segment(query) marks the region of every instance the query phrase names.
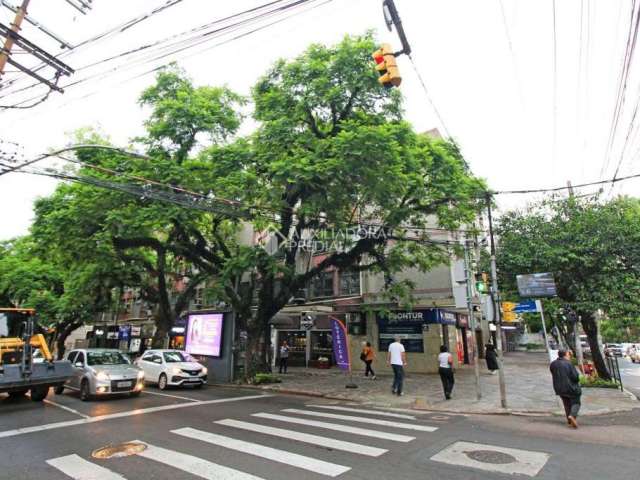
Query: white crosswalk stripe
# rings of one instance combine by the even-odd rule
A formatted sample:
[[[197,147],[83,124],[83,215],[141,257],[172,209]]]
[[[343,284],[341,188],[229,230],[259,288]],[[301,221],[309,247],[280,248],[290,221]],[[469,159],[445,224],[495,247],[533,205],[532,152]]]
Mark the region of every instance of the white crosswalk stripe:
[[[404,429],[427,432],[434,432],[439,428],[435,427],[418,425],[385,420],[347,415],[343,415],[296,409],[284,409],[283,412],[332,419],[356,422],[385,426],[395,428]]]
[[[75,480],[126,480],[126,478],[94,463],[85,460],[76,454],[66,456],[48,460],[45,462]]]
[[[335,477],[350,470],[352,468],[281,450],[254,443],[248,442],[187,427],[170,431],[173,433],[186,437],[198,440],[229,449],[256,456],[328,476]]]
[[[377,457],[387,452],[388,450],[335,439],[291,430],[276,428],[258,424],[239,421],[231,419],[225,419],[219,421],[213,422],[217,424],[270,435],[329,448],[367,456]]]
[[[255,417],[285,422],[296,424],[309,426],[331,430],[385,440],[405,443],[416,439],[415,437],[362,428],[327,422],[324,422],[301,418],[265,413],[257,413],[251,415]]]
[[[156,461],[202,478],[209,480],[262,480],[261,478],[193,456],[156,446],[137,440],[133,442],[144,443],[148,447],[144,450],[136,455]]]
[[[411,420],[415,420],[417,418],[415,416],[407,415],[375,410],[367,410],[366,413],[367,414],[391,417]],[[325,409],[358,413],[363,413],[362,409],[353,408],[336,406],[332,405],[306,405],[306,407],[311,408],[318,408]]]

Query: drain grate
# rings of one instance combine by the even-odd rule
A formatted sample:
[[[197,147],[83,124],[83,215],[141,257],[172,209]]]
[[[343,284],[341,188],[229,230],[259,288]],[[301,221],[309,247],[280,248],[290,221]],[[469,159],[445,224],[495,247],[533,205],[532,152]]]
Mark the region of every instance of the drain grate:
[[[141,443],[128,442],[115,445],[110,445],[97,449],[92,452],[92,458],[105,459],[130,456],[134,455],[146,450],[147,446]]]
[[[517,459],[513,456],[502,452],[491,450],[472,450],[463,452],[471,459],[479,462],[491,464],[508,464],[517,462]]]

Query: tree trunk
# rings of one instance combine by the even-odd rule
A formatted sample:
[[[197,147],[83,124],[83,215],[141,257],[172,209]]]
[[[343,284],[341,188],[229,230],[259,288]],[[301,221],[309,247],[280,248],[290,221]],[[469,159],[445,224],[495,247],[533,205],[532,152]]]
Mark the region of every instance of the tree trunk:
[[[610,380],[611,378],[610,374],[606,366],[598,341],[598,333],[596,320],[591,313],[580,312],[582,320],[581,319],[582,326],[587,336],[595,368],[599,377],[605,380]]]
[[[65,342],[69,335],[76,329],[83,325],[81,321],[74,321],[65,325],[62,329],[56,336],[55,344],[56,346],[56,358],[59,360],[63,358],[65,351]]]
[[[262,338],[262,329],[260,325],[256,325],[255,321],[251,321],[247,328],[247,339],[244,363],[244,377],[246,382],[250,382],[255,377],[256,373],[263,372],[265,371],[264,365],[262,359],[262,349],[263,345]]]
[[[156,330],[152,342],[152,347],[161,349],[166,347],[165,343],[168,337],[172,322],[170,315],[169,315],[160,308],[156,314],[154,322],[156,327]]]

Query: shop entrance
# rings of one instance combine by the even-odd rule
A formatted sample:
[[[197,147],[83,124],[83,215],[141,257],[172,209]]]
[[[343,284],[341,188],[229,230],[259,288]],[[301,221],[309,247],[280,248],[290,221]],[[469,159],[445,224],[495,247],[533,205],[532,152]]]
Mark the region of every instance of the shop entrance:
[[[320,330],[279,330],[277,335],[276,354],[276,359],[279,360],[279,352],[283,341],[286,341],[289,347],[289,366],[315,367],[321,367],[333,364],[332,336],[330,331]]]

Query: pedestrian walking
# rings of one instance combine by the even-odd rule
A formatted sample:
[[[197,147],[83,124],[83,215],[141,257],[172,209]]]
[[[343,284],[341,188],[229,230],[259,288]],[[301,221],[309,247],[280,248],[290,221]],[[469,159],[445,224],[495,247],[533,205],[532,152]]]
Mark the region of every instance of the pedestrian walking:
[[[443,387],[445,398],[446,400],[450,400],[452,391],[455,383],[453,369],[453,357],[448,351],[447,346],[443,345],[440,348],[440,352],[438,356],[439,372]]]
[[[575,367],[571,362],[571,353],[563,350],[558,350],[558,358],[551,363],[550,368],[553,380],[554,391],[562,400],[564,407],[568,425],[574,428],[578,428],[577,418],[581,405],[581,388],[579,382],[579,375]]]
[[[371,366],[373,361],[375,358],[375,353],[372,347],[370,342],[362,342],[363,349],[361,353],[360,358],[365,364],[365,377],[369,377],[368,376],[370,372],[372,380],[376,380],[376,376]]]
[[[405,349],[402,344],[399,336],[394,336],[394,342],[389,345],[387,357],[387,364],[392,367],[394,376],[392,387],[392,393],[401,396],[403,395],[402,388],[403,388],[404,366],[407,366]]]
[[[279,373],[282,374],[282,373],[286,374],[287,372],[289,352],[289,347],[286,341],[283,341],[280,348],[279,355],[280,353]]]
[[[499,368],[496,350],[494,344],[486,344],[485,347],[485,358],[488,370],[494,375],[498,372]]]

